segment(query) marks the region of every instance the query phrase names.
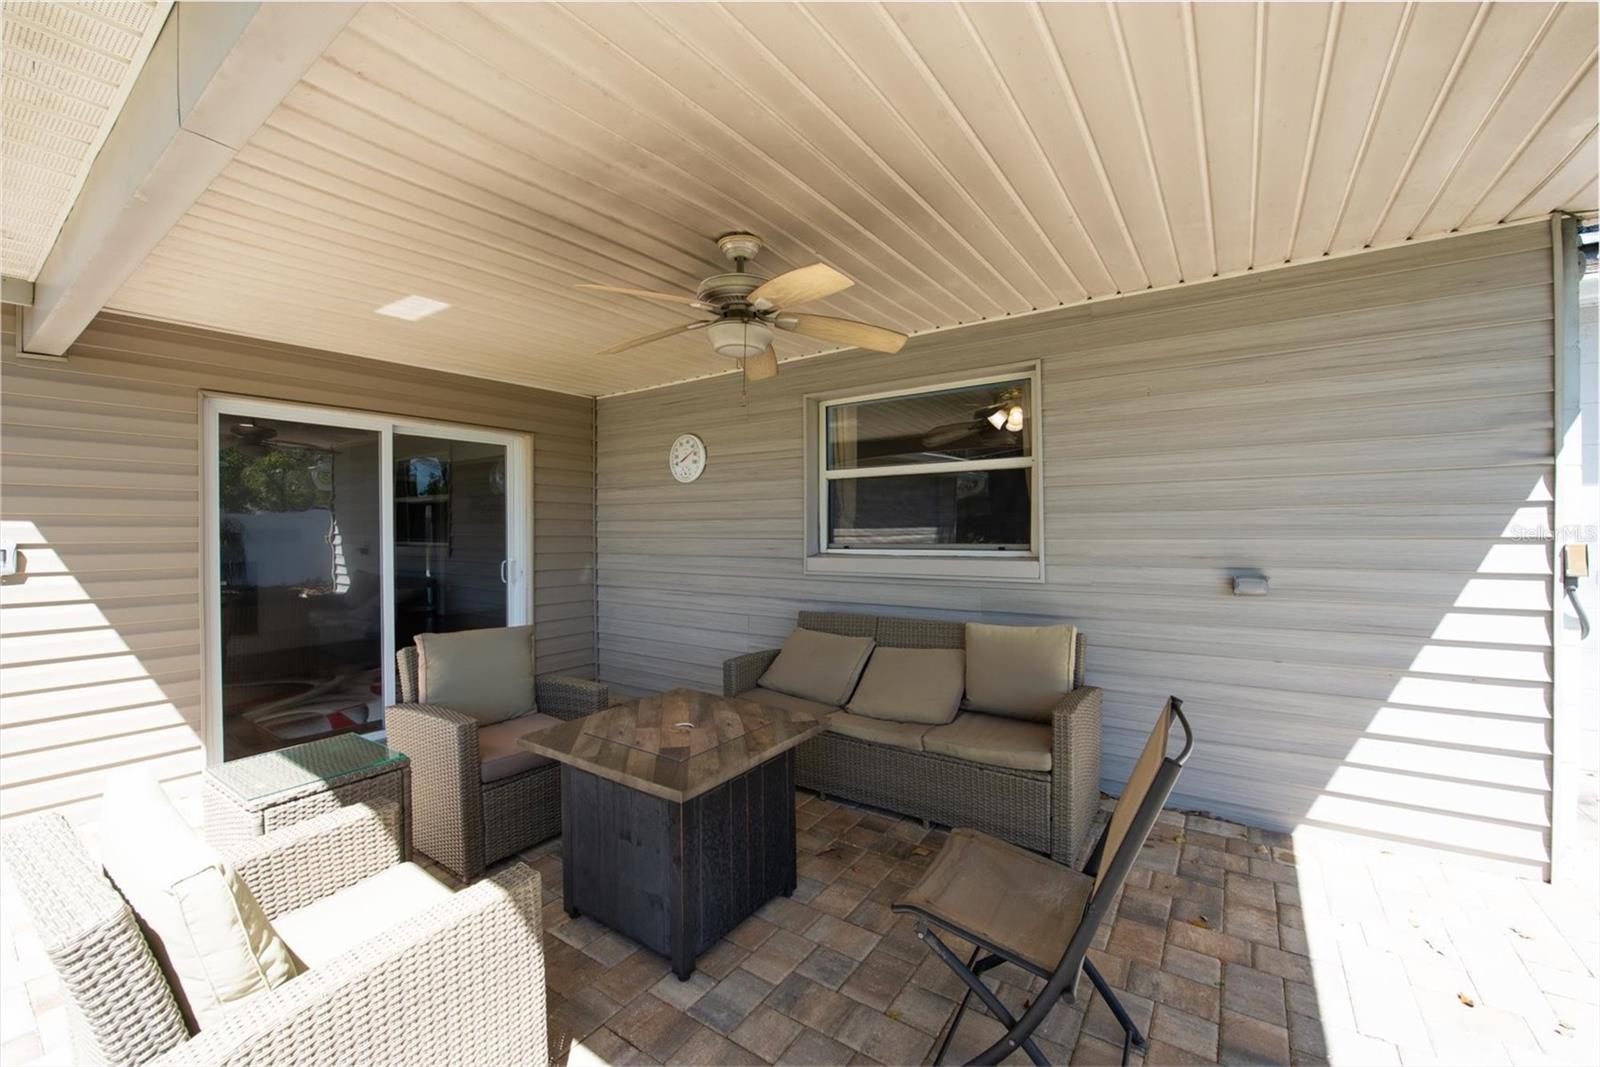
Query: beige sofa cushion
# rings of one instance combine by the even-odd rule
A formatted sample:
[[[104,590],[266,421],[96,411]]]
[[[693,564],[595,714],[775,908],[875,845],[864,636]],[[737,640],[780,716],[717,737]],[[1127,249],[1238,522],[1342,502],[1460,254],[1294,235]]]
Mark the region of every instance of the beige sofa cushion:
[[[853,714],[886,720],[937,725],[948,723],[956,716],[962,697],[965,673],[965,655],[960,649],[921,649],[880,647],[874,649],[860,682],[846,709]]]
[[[1019,770],[1048,772],[1052,770],[1052,729],[1051,725],[972,712],[962,712],[950,724],[930,728],[923,739],[924,751],[998,767]]]
[[[276,926],[298,960],[309,970],[322,967],[354,947],[395,928],[453,895],[449,889],[414,863],[402,863],[389,867],[377,874],[279,917]]]
[[[300,972],[289,948],[231,865],[186,823],[159,785],[150,775],[132,769],[113,773],[107,781],[102,810],[103,866],[144,926],[181,1006],[198,1029],[219,1023],[230,1009],[259,993],[283,984]]]
[[[563,720],[541,713],[532,713],[478,727],[478,740],[480,767],[480,782],[485,783],[498,781],[553,762],[550,758],[522,749],[518,743],[519,739],[527,734],[559,724]]]
[[[850,699],[875,644],[871,638],[845,636],[797,628],[791,634],[780,653],[758,682],[761,687],[829,705],[841,706]]]
[[[828,721],[828,731],[848,737],[918,751],[923,751],[923,737],[931,729],[927,724],[913,723],[903,723],[857,715],[844,711],[837,711],[831,715]]]
[[[1073,686],[1076,627],[1069,625],[1030,627],[968,623],[966,627],[966,709],[1021,719],[1048,721],[1054,707]]]
[[[757,687],[738,694],[738,699],[749,700],[764,706],[811,715],[825,722],[829,716],[838,710],[835,706],[828,705],[768,689]]]
[[[415,639],[419,663],[419,688],[421,703],[440,705],[465,714],[486,725],[535,711],[533,626],[521,626],[432,634],[418,634]]]

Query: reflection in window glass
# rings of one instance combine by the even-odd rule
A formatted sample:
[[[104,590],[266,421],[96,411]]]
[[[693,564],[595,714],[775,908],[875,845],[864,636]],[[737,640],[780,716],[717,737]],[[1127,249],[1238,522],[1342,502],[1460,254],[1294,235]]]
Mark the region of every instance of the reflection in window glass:
[[[829,405],[827,409],[827,467],[836,470],[1023,457],[1032,453],[1032,433],[1025,413],[1031,411],[1031,382],[1020,379],[881,399]]]
[[[507,604],[504,567],[507,559],[507,450],[504,445],[395,433],[394,440],[395,619],[396,649],[411,646],[417,633],[439,633],[507,625]]]
[[[847,553],[969,552],[988,551],[1035,555],[1037,430],[1033,423],[1033,378],[1019,377],[878,398],[832,401],[823,405],[822,521],[821,550]]]
[[[233,759],[339,733],[373,730],[382,726],[380,497],[378,480],[380,436],[377,431],[226,414],[219,416],[218,491],[224,759]]]
[[[832,480],[828,500],[828,547],[851,549],[894,548],[903,550],[957,547],[1028,550],[1031,538],[1031,470],[1002,469]]]

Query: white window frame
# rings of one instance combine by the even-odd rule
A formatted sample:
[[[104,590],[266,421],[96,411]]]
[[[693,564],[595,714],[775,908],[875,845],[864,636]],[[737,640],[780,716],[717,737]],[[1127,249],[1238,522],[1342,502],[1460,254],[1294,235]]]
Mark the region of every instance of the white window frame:
[[[394,628],[394,522],[393,443],[395,434],[438,437],[507,447],[506,491],[507,525],[507,626],[525,625],[533,622],[532,543],[532,438],[526,433],[376,414],[355,410],[212,393],[201,393],[202,486],[202,612],[205,646],[202,674],[205,705],[201,740],[207,765],[220,765],[223,754],[221,639],[221,572],[219,496],[219,415],[237,415],[317,423],[378,432],[380,441],[379,473],[380,565],[383,587],[380,656],[384,704],[396,703]]]
[[[809,574],[963,580],[1042,581],[1044,577],[1044,491],[1040,369],[1035,362],[965,378],[930,378],[911,385],[865,393],[830,393],[807,397],[807,531],[804,571]],[[834,480],[991,470],[1024,469],[1033,471],[1029,549],[1025,551],[994,548],[838,548],[828,546],[827,484]],[[1029,456],[830,470],[827,463],[827,423],[829,411],[840,406],[927,393],[999,384],[1027,380],[1031,447]]]

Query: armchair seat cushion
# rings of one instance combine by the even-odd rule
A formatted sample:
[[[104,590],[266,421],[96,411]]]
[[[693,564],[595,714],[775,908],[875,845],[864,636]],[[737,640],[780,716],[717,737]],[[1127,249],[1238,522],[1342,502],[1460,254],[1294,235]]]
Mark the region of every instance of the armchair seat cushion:
[[[498,781],[552,763],[550,759],[525,750],[518,745],[518,739],[529,733],[559,724],[562,720],[542,713],[530,713],[479,727],[477,732],[480,764],[480,782],[487,783]]]
[[[438,903],[451,899],[452,891],[414,863],[401,863],[277,918],[274,926],[303,967],[315,970],[358,945],[396,927]]]
[[[824,721],[831,715],[839,710],[837,707],[764,688],[759,686],[738,694],[738,699],[749,700],[764,706],[812,715]]]
[[[997,767],[1046,773],[1052,770],[1052,726],[1047,723],[1038,723],[973,712],[962,712],[949,724],[930,728],[922,742],[925,751]]]
[[[923,738],[931,729],[926,723],[904,723],[858,715],[843,710],[834,712],[828,721],[828,731],[843,736],[916,751],[923,751]]]

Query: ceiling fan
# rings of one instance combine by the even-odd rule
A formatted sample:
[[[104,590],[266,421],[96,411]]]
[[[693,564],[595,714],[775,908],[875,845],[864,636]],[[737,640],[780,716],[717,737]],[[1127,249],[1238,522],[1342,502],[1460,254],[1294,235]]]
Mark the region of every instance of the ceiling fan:
[[[770,378],[779,372],[772,342],[775,330],[783,330],[840,344],[888,353],[900,351],[908,335],[876,325],[827,316],[797,313],[788,309],[833,295],[855,284],[851,279],[821,262],[768,278],[746,272],[746,265],[762,248],[760,237],[737,231],[717,238],[719,249],[734,263],[734,271],[705,278],[694,294],[678,294],[591,283],[577,284],[578,289],[619,294],[672,303],[712,314],[714,318],[692,321],[614,345],[596,354],[611,355],[686,332],[704,329],[716,354],[737,361],[751,380]]]

